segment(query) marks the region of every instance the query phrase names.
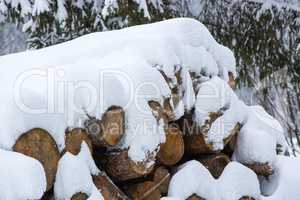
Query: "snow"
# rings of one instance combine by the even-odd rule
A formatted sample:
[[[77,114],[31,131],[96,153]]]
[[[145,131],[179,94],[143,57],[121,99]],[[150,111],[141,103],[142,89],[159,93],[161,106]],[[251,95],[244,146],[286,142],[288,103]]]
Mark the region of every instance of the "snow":
[[[0,148],[0,200],[13,200],[36,199],[40,199],[46,190],[46,178],[45,173],[43,167],[40,162],[32,158],[19,153],[2,150]]]
[[[91,174],[93,175],[97,175],[101,172],[96,166],[91,156],[91,154],[86,143],[82,141],[81,150],[77,156],[76,156],[68,152],[67,151],[64,155],[60,160],[58,166],[54,188],[55,199],[61,200],[65,200],[70,199],[75,194],[80,192],[88,195],[90,200],[98,199],[99,200],[103,199],[101,194],[96,187],[93,182]]]
[[[248,168],[237,162],[230,162],[225,168],[221,176],[219,177],[218,182],[220,190],[218,193],[219,193],[221,197],[220,199],[223,200],[227,200],[240,199],[241,197],[248,196],[252,197],[256,199],[260,199],[260,192],[259,183],[256,174]]]
[[[219,179],[214,179],[210,173],[202,164],[197,161],[192,160],[186,163],[180,167],[178,172],[172,177],[169,188],[168,197],[161,198],[164,200],[184,200],[194,194],[205,199],[218,200],[226,200],[239,199],[244,196],[250,196],[260,200],[260,192],[259,183],[256,174],[246,167],[236,162],[232,162],[227,165]]]
[[[263,179],[261,183],[262,193],[268,197],[261,198],[264,200],[295,200],[299,198],[300,194],[299,186],[300,184],[300,176],[298,172],[300,165],[300,158],[282,156],[278,156],[275,166],[275,173],[267,179]]]
[[[9,150],[20,135],[31,128],[36,127],[44,128],[50,132],[62,151],[64,144],[64,131],[66,127],[81,127],[86,117],[86,112],[99,118],[107,108],[113,105],[124,107],[127,122],[126,135],[120,147],[129,149],[129,156],[136,161],[144,161],[150,153],[156,150],[165,139],[161,130],[161,125],[157,123],[147,103],[148,100],[156,100],[161,103],[172,94],[170,90],[158,69],[163,70],[168,77],[175,81],[175,66],[182,66],[185,83],[181,89],[181,93],[185,95],[182,102],[175,108],[178,118],[182,116],[185,109],[191,109],[194,103],[195,95],[191,86],[191,78],[189,72],[194,72],[207,78],[218,75],[227,79],[226,72],[230,71],[235,74],[235,60],[232,52],[216,42],[204,25],[193,19],[181,18],[145,25],[132,27],[116,31],[89,34],[69,42],[38,50],[5,56],[0,58],[0,66],[9,66],[9,68],[0,68],[0,74],[5,74],[0,81],[8,89],[1,89],[3,110],[0,114],[0,119],[7,122],[7,115],[18,120],[19,124],[3,123],[0,127],[0,146]],[[26,109],[29,108],[39,108],[39,114],[34,114],[32,109]],[[8,102],[16,102],[17,106],[13,103]],[[45,123],[49,121],[54,123]]]

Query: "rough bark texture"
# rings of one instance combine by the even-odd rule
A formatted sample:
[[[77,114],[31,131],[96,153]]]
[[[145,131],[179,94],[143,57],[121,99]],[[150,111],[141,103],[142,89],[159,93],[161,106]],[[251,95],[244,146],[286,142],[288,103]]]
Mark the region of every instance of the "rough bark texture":
[[[72,196],[71,200],[87,200],[88,199],[88,195],[84,193],[80,193],[82,192],[78,193]]]
[[[87,131],[92,139],[93,145],[103,147],[111,147],[115,146],[119,143],[123,136],[125,132],[125,114],[124,110],[120,107],[116,106],[111,106],[103,115],[101,120],[91,117],[85,122],[85,126]]]
[[[267,177],[273,174],[274,172],[274,171],[271,166],[267,163],[259,163],[257,164],[248,164],[244,165],[246,166],[252,170],[259,176],[263,176]]]
[[[65,147],[64,152],[69,152],[73,154],[73,155],[77,155],[80,151],[82,142],[86,142],[86,143],[90,149],[91,153],[93,152],[92,149],[92,144],[91,140],[85,130],[78,128],[76,128],[66,132],[65,141]]]
[[[155,183],[151,181],[144,181],[146,182],[139,183],[134,185],[129,188],[128,192],[132,200],[160,200],[161,195],[160,191]]]
[[[109,175],[120,181],[130,180],[133,179],[145,176],[146,175],[150,174],[154,167],[153,165],[151,166],[147,166],[147,163],[137,163],[131,160],[128,155],[128,151],[122,151],[122,152],[115,155],[111,155],[108,159],[108,162],[106,166],[106,170]],[[154,160],[154,158],[150,157],[149,156],[149,160]]]
[[[184,152],[184,142],[183,138],[182,133],[178,127],[174,126],[169,126],[171,127],[166,128],[165,133],[166,131],[166,141],[165,143],[160,145],[160,149],[158,155],[158,160],[163,164],[169,166],[173,165],[180,161],[183,156]]]
[[[12,149],[17,152],[22,153],[26,155],[34,158],[40,161],[44,168],[46,176],[47,182],[47,191],[51,189],[53,185],[55,179],[57,168],[58,162],[60,158],[60,154],[57,146],[54,140],[48,132],[44,130],[39,128],[35,128],[24,134],[18,139]]]
[[[158,185],[158,189],[159,189],[162,195],[166,195],[168,192],[168,190],[171,178],[171,174],[169,172],[165,167],[161,166],[157,168],[156,168],[153,175],[153,182],[154,182]]]
[[[210,172],[213,176],[215,179],[219,178],[222,173],[224,169],[230,161],[229,157],[227,155],[221,154],[216,154],[218,155],[213,155],[201,158],[199,160]]]
[[[120,190],[106,174],[102,174],[104,175],[93,176],[93,181],[96,187],[100,190],[104,200],[129,200],[129,198]]]
[[[157,121],[161,121],[159,120],[163,119],[164,123],[167,124],[175,118],[173,112],[173,110],[170,104],[170,98],[164,99],[163,106],[158,102],[153,100],[148,101],[148,104],[151,109],[154,116],[157,120]]]

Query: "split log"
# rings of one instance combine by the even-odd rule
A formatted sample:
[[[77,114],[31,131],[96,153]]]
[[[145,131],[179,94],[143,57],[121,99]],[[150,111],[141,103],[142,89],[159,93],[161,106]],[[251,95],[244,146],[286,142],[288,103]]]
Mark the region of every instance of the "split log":
[[[82,192],[78,193],[72,196],[71,199],[72,200],[87,200],[88,199],[88,195],[84,193],[80,193]]]
[[[155,183],[151,181],[144,181],[146,182],[139,183],[132,186],[128,189],[129,196],[130,196],[132,200],[160,200],[161,194],[159,189]]]
[[[129,200],[129,198],[118,188],[108,176],[104,173],[102,174],[97,176],[93,176],[93,181],[98,190],[100,190],[104,200]]]
[[[128,155],[128,151],[126,150],[114,155],[110,155],[106,166],[106,172],[111,176],[117,180],[122,181],[129,180],[145,176],[151,173],[151,172],[154,168],[154,165],[149,166],[149,164],[147,163],[153,162],[153,164],[155,159],[154,156],[149,156],[148,160],[144,162],[139,162],[137,163],[131,160]]]
[[[198,159],[210,172],[215,179],[216,177],[216,179],[220,177],[223,171],[227,165],[230,161],[229,157],[227,155],[221,154],[216,154],[218,155],[213,155]]]
[[[44,168],[46,176],[47,184],[46,192],[52,188],[55,178],[57,169],[58,162],[60,158],[60,154],[57,146],[54,140],[48,132],[44,130],[39,128],[35,128],[22,135],[16,142],[12,149],[15,151],[21,153],[34,158],[40,161]]]
[[[186,200],[205,200],[202,198],[197,196],[197,195],[193,195]]]
[[[161,144],[159,152],[157,156],[159,162],[167,166],[171,166],[176,164],[176,163],[180,161],[183,156],[184,152],[184,142],[181,130],[177,127],[171,124],[169,128],[168,126],[165,131],[166,133],[166,139],[165,143]]]
[[[156,168],[153,175],[153,182],[156,184],[162,195],[166,195],[168,192],[168,190],[171,178],[171,174],[169,172],[165,167],[161,166],[161,167]]]
[[[111,147],[115,146],[119,143],[123,136],[125,132],[125,113],[121,107],[116,106],[112,106],[103,114],[102,119],[102,121],[95,119],[97,118],[90,117],[85,123],[85,125],[86,129],[90,136],[94,145],[98,146]]]
[[[245,164],[245,166],[246,166],[255,172],[258,176],[262,176],[267,177],[273,174],[274,172],[274,171],[271,166],[267,163],[258,163],[256,164]]]
[[[204,136],[209,130],[212,124],[216,119],[222,115],[221,112],[217,112],[213,113],[210,113],[209,118],[202,127],[200,127],[194,122],[192,118],[192,114],[186,114],[184,118],[183,117],[180,123],[183,131],[184,137],[185,152],[189,155],[193,155],[210,154],[215,153],[213,149],[211,144],[206,144]]]
[[[85,141],[88,146],[92,154],[92,144],[91,140],[85,130],[80,128],[76,128],[71,130],[66,131],[65,142],[65,147],[64,152],[69,152],[73,154],[73,155],[77,155],[80,151],[82,142]]]

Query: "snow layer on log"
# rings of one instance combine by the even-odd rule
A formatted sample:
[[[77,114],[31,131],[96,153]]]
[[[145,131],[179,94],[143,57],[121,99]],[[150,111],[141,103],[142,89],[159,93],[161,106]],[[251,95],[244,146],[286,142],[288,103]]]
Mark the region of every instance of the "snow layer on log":
[[[0,199],[11,199],[15,200],[32,199],[40,199],[46,190],[46,178],[45,173],[43,167],[40,162],[32,158],[19,153],[2,150],[0,148]]]

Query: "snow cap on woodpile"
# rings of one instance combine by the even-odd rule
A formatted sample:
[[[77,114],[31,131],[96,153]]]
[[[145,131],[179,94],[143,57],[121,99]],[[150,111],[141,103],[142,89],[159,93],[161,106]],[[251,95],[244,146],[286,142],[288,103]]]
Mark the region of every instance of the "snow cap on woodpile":
[[[34,51],[31,51],[0,57],[0,66],[9,66],[9,70],[0,67],[0,74],[5,74],[0,83],[7,88],[13,88],[15,81],[26,72],[36,68],[41,77],[35,79],[30,76],[22,85],[22,90],[25,94],[24,100],[31,107],[45,107],[45,101],[52,110],[46,114],[26,114],[15,111],[16,104],[5,104],[4,112],[0,112],[0,119],[5,122],[8,116],[19,119],[17,123],[2,123],[0,130],[5,137],[0,140],[0,146],[11,148],[17,138],[31,127],[39,127],[51,132],[61,151],[64,147],[64,131],[67,126],[73,127],[82,125],[87,113],[100,117],[107,108],[113,105],[124,107],[127,123],[124,140],[120,147],[129,149],[129,156],[136,161],[147,161],[147,155],[157,149],[160,143],[164,142],[165,138],[160,129],[162,124],[157,123],[147,104],[148,100],[157,100],[161,103],[171,96],[170,88],[158,70],[162,71],[171,79],[173,84],[177,84],[175,76],[176,69],[179,65],[185,73],[181,90],[185,95],[178,105],[173,105],[177,113],[176,118],[180,118],[184,113],[184,109],[192,109],[195,96],[193,89],[186,81],[191,80],[189,71],[208,78],[218,75],[227,80],[227,75],[229,71],[236,75],[235,64],[235,59],[231,51],[217,43],[204,25],[195,20],[186,18],[168,20],[151,24],[132,27],[116,31],[89,34],[69,42]],[[74,83],[92,84],[95,88],[92,92],[77,88],[75,98],[69,97],[75,101],[67,102],[67,110],[55,101],[46,101],[49,94],[47,88],[48,84],[54,85],[58,83],[73,83],[73,87],[79,86]],[[132,102],[126,107],[127,101],[132,100],[133,94],[138,88],[141,95],[148,97],[139,99],[138,105],[143,111],[137,108],[136,103]],[[4,102],[15,102],[11,90],[0,90]],[[107,75],[103,84],[99,84],[99,75],[101,71]],[[97,101],[93,103],[94,91],[104,92],[95,97]],[[46,75],[53,72],[54,79],[48,80]],[[152,87],[141,87],[148,82],[152,83]],[[143,127],[145,123],[152,125],[151,129]],[[148,94],[152,91],[154,86],[157,94]],[[115,74],[119,74],[119,78],[116,82]],[[32,98],[32,94],[36,94],[39,98]],[[50,121],[53,123],[41,123],[41,121]],[[89,107],[92,103],[95,107]]]

